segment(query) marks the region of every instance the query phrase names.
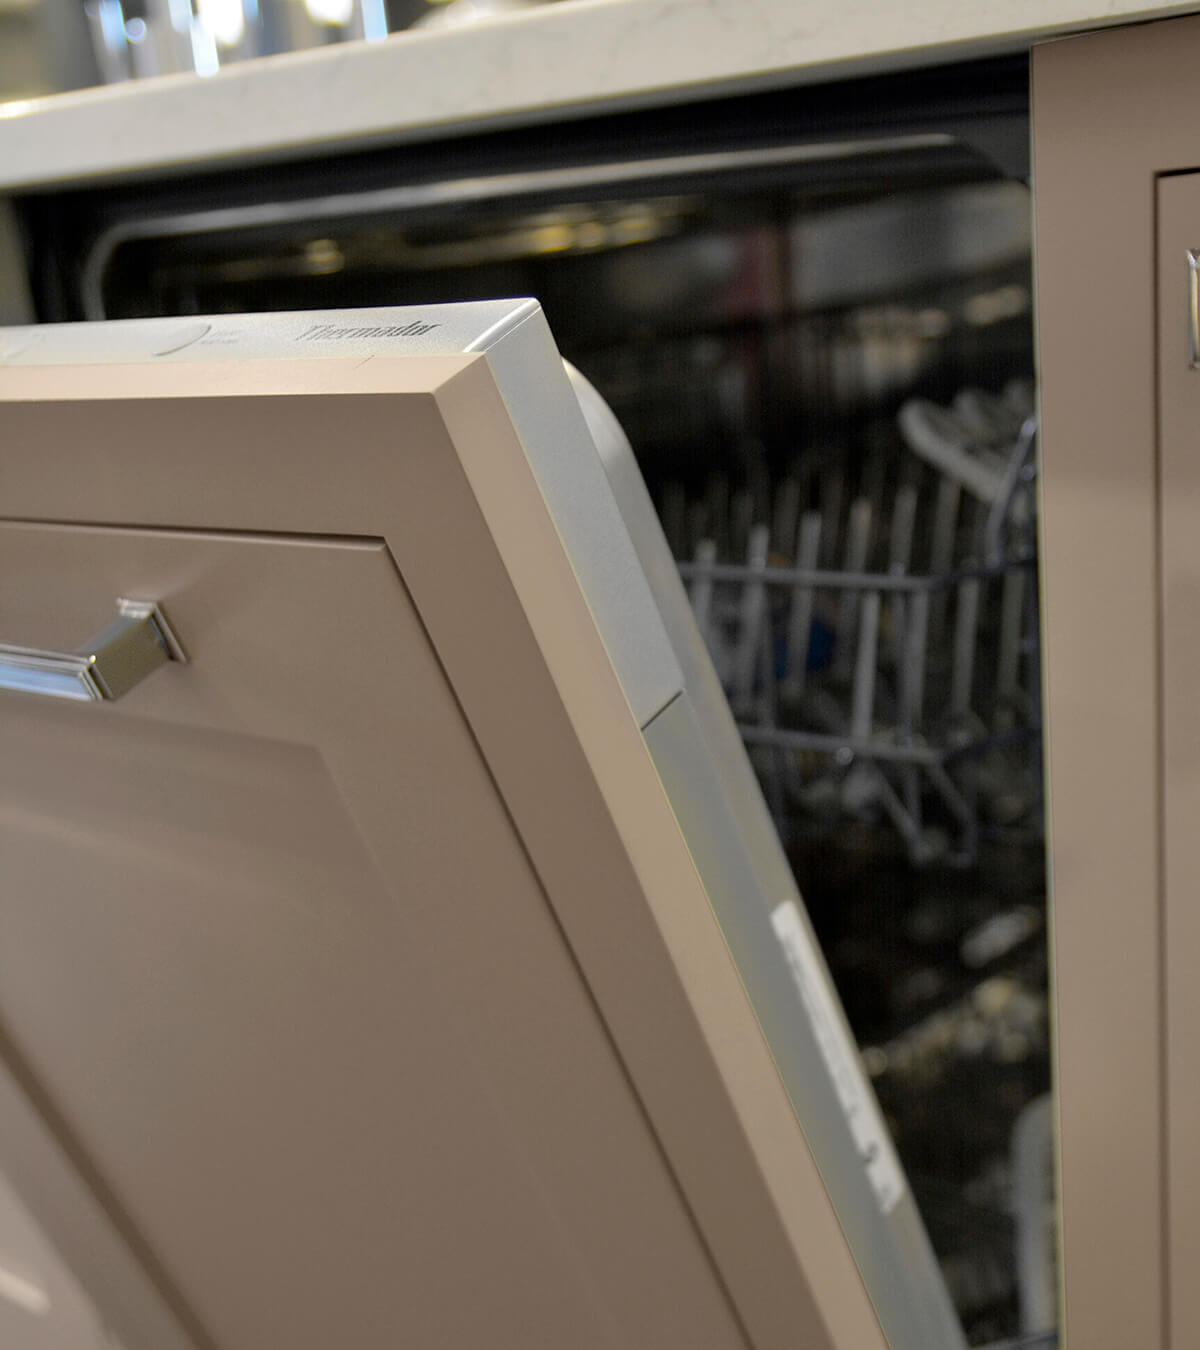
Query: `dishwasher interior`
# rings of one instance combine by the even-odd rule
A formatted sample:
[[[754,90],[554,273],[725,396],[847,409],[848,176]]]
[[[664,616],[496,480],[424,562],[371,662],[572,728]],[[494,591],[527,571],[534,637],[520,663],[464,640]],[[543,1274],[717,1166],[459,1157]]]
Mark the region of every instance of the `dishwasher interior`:
[[[365,154],[27,199],[21,205],[39,319],[116,318],[537,297],[564,353],[603,393],[629,435],[785,846],[971,1343],[985,1344],[1054,1328],[1055,1286],[1036,548],[1036,443],[1025,63],[1007,61],[812,90],[750,96]]]

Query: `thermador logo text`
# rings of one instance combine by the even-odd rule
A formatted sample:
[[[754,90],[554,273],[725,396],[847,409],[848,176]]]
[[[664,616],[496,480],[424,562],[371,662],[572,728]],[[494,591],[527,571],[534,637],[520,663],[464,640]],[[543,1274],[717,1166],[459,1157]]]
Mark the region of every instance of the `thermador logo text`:
[[[435,323],[424,323],[417,320],[403,326],[340,327],[333,325],[317,325],[301,334],[299,340],[313,340],[334,339],[345,340],[416,336],[424,335],[440,325]]]

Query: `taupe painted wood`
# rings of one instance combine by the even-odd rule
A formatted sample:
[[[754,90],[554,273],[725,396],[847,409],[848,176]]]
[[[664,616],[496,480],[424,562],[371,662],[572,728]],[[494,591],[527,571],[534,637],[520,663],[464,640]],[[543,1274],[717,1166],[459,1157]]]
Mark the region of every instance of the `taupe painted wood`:
[[[1161,654],[1156,354],[1155,197],[1159,176],[1200,166],[1194,80],[1200,59],[1200,20],[1186,19],[1049,44],[1033,52],[1036,238],[1042,418],[1042,558],[1052,836],[1052,906],[1066,1339],[1071,1350],[1192,1350],[1197,1341],[1191,1314],[1168,1309],[1168,1225],[1177,1201],[1167,1168],[1164,1063],[1164,948],[1176,936],[1163,928]],[[1197,1253],[1191,1249],[1172,1292],[1190,1301]]]
[[[37,1214],[36,1225],[55,1261],[87,1294],[108,1328],[121,1328],[127,1347],[154,1346],[167,1350],[194,1350],[203,1343],[195,1326],[145,1248],[115,1214],[110,1198],[84,1156],[64,1151],[63,1131],[48,1127],[49,1104],[28,1078],[16,1078],[11,1047],[6,1044],[0,1057],[0,1121],[4,1130],[0,1153],[7,1184],[19,1177],[28,1212]],[[46,1266],[30,1272],[45,1280]],[[25,1251],[5,1252],[20,1261]]]
[[[1188,251],[1200,250],[1200,174],[1188,174],[1159,181],[1159,352],[1162,520],[1164,923],[1167,1210],[1169,1327],[1172,1347],[1200,1346],[1200,1294],[1195,1273],[1200,1265],[1200,903],[1200,609],[1200,371],[1190,367]]]
[[[55,703],[11,709],[4,730],[8,809],[5,901],[0,919],[0,1007],[11,1039],[218,1347],[431,1344],[743,1343],[706,1256],[422,630],[384,547],[9,528],[4,573],[68,598],[62,611],[134,577],[170,591],[197,655],[116,718],[80,719]],[[43,623],[10,603],[5,622],[60,629],[64,612]],[[663,1288],[689,1288],[688,1299],[663,1299]]]
[[[13,1047],[104,1176],[123,1224],[157,1252],[169,1291],[211,1343],[226,1348],[339,1344],[884,1347],[876,1319],[667,801],[483,357],[255,365],[0,371],[0,479],[13,563],[0,569],[0,619],[28,644],[57,645],[116,593],[160,599],[193,657],[90,721],[10,695],[4,780],[14,793],[22,901],[1,910],[16,949],[38,956],[0,971],[0,1010]],[[155,826],[113,849],[119,823],[136,816]],[[80,885],[101,860],[98,896]]]

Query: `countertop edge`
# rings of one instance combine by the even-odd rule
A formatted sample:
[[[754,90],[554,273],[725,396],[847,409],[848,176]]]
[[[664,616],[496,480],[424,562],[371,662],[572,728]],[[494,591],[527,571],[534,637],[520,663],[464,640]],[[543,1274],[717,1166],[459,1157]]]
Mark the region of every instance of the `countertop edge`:
[[[0,192],[152,176],[185,167],[216,168],[376,147],[684,100],[701,88],[707,96],[829,81],[1026,50],[1035,41],[1074,32],[1200,10],[1197,2],[1130,8],[1094,0],[979,0],[968,6],[945,0],[912,0],[905,6],[881,6],[869,0],[801,4],[783,0],[575,0],[462,28],[395,34],[382,42],[345,44],[234,65],[207,80],[187,74],[0,105]]]

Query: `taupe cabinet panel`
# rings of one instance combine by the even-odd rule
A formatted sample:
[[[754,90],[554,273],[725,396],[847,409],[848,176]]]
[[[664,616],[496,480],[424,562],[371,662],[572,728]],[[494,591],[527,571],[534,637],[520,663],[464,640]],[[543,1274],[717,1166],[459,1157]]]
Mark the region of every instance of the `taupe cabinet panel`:
[[[1193,1350],[1200,1342],[1200,1079],[1200,905],[1197,677],[1200,672],[1200,372],[1190,368],[1190,249],[1200,248],[1200,141],[1195,117],[1200,21],[1189,18],[1049,44],[1034,50],[1033,87],[1042,438],[1044,623],[1047,683],[1057,1081],[1059,1101],[1065,1340],[1069,1350]]]
[[[75,703],[0,691],[0,1158],[131,1350],[440,1346],[737,1347],[883,1350],[879,1323],[634,716],[484,356],[0,370],[0,628],[4,642],[67,652],[111,618],[116,597],[159,602],[189,659],[168,662],[114,703]]]
[[[1163,882],[1166,1168],[1169,1313],[1173,1346],[1200,1345],[1200,1292],[1195,1285],[1200,1259],[1200,789],[1200,372],[1195,363],[1200,360],[1200,295],[1193,258],[1200,252],[1200,173],[1160,178],[1158,189],[1159,336],[1163,665]]]
[[[8,698],[3,722],[5,903],[0,908],[0,1012],[9,1042],[68,1122],[217,1346],[326,1347],[345,1342],[348,1316],[355,1344],[742,1345],[742,1338],[656,1145],[386,549],[381,544],[220,538],[7,526],[0,569],[33,596],[62,598],[44,618],[6,594],[5,622],[53,647],[138,580],[172,599],[170,616],[199,659],[162,669],[114,708]]]

